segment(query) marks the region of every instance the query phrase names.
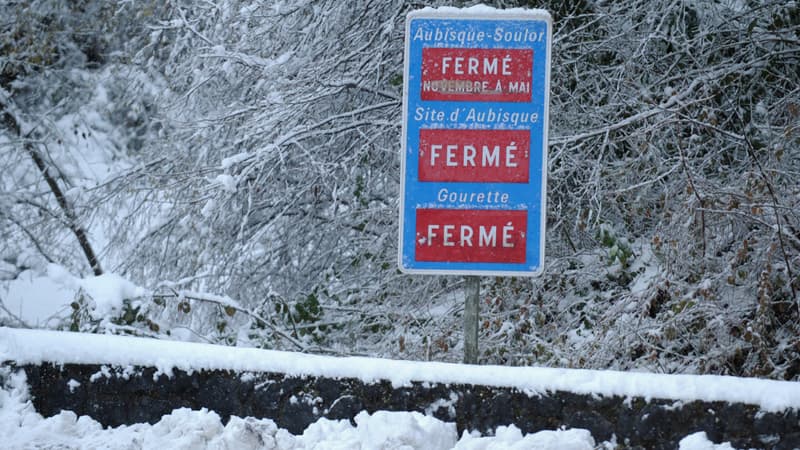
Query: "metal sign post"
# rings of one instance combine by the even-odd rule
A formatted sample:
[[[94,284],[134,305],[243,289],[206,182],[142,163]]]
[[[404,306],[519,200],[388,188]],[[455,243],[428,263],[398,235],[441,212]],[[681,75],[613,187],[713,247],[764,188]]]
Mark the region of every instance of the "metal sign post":
[[[480,277],[476,276],[467,276],[465,279],[465,298],[464,321],[464,358],[463,360],[465,364],[477,364],[479,351],[478,350],[479,305],[480,291]]]
[[[404,77],[399,251],[399,267],[402,272],[416,274],[467,274],[467,298],[474,297],[470,287],[479,286],[477,276],[534,276],[543,270],[546,187],[547,140],[552,19],[546,11],[517,9],[505,11],[478,6],[465,9],[446,8],[415,11],[407,15]],[[465,312],[474,323],[465,324],[465,336],[477,335],[477,299],[473,307],[468,299]],[[465,358],[475,360],[477,356],[477,340],[474,347],[467,348]]]

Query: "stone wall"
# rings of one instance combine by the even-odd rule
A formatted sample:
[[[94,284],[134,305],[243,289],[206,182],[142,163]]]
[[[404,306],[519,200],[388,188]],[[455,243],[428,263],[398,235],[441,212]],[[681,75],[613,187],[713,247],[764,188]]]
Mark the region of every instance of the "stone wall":
[[[679,440],[695,431],[705,431],[714,442],[730,442],[736,448],[800,449],[800,417],[796,409],[779,413],[766,413],[751,405],[696,401],[685,403],[664,399],[623,398],[573,394],[566,392],[526,393],[510,388],[422,383],[396,388],[387,381],[365,383],[356,379],[333,379],[318,377],[292,377],[274,373],[237,373],[226,371],[197,371],[192,373],[176,370],[168,376],[150,367],[124,368],[94,365],[61,365],[43,364],[18,367],[26,372],[34,405],[41,414],[49,417],[64,409],[91,416],[105,426],[157,421],[164,415],[179,407],[207,408],[216,412],[225,420],[231,415],[273,419],[280,427],[298,435],[317,418],[350,419],[363,410],[419,411],[456,424],[459,431],[476,430],[490,434],[498,426],[513,423],[525,433],[562,427],[589,429],[597,441],[609,440],[614,434],[621,448],[675,449]]]

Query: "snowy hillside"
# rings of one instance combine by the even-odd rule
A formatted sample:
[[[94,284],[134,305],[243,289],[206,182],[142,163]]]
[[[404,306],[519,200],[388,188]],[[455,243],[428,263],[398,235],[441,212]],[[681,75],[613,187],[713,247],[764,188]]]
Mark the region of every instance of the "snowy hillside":
[[[201,0],[24,1],[0,0],[0,364],[0,444],[20,448],[195,448],[422,448],[614,448],[577,428],[522,435],[523,426],[498,429],[495,436],[456,435],[454,424],[414,413],[363,413],[354,423],[320,420],[298,437],[268,420],[226,417],[216,412],[177,409],[153,426],[141,424],[105,430],[92,419],[65,412],[50,418],[39,417],[28,389],[36,383],[4,362],[152,366],[162,373],[216,369],[389,381],[395,387],[417,382],[475,384],[539,394],[558,392],[626,398],[739,403],[767,415],[800,408],[800,13],[797,0],[486,0],[421,0]],[[512,8],[545,9],[552,17],[546,94],[548,134],[535,155],[545,191],[543,272],[536,278],[484,277],[479,280],[478,366],[462,367],[466,286],[462,276],[410,276],[398,271],[403,103],[410,91],[404,65],[406,19],[413,10],[430,7],[453,12],[454,4],[481,14]],[[681,449],[721,449],[700,433],[685,437]],[[506,124],[473,121],[464,127],[515,133]],[[524,67],[542,67],[543,46]],[[475,230],[464,228],[459,242],[470,242]]]
[[[459,361],[462,354],[463,278],[401,275],[396,271],[404,30],[406,13],[423,6],[452,6],[452,2],[289,0],[256,3],[239,0],[171,2],[148,1],[0,2],[0,77],[0,324],[343,355],[377,356],[412,360]],[[798,71],[800,10],[796,1],[550,1],[494,0],[488,6],[546,8],[553,17],[548,160],[545,268],[538,279],[488,278],[481,279],[480,361],[489,364],[748,376],[794,381],[800,377],[800,190]],[[116,292],[113,302],[92,289],[112,277],[142,288]]]

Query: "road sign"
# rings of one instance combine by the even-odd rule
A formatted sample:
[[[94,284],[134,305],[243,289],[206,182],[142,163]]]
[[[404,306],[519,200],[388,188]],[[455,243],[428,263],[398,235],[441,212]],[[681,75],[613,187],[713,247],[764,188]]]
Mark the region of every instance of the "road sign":
[[[542,272],[544,254],[547,142],[552,19],[547,11],[518,9],[505,11],[480,6],[466,9],[444,8],[410,12],[406,20],[401,178],[399,268],[407,273],[526,276]]]

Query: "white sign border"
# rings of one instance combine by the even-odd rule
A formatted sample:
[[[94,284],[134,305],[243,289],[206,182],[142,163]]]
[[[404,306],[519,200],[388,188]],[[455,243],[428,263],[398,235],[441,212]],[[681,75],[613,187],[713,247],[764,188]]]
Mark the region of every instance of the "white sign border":
[[[540,9],[526,9],[516,8],[509,10],[500,10],[482,6],[461,9],[452,7],[426,8],[409,12],[406,17],[405,30],[402,106],[401,149],[401,167],[398,242],[398,268],[403,274],[420,275],[506,276],[521,277],[535,277],[543,274],[545,263],[545,249],[548,164],[550,87],[552,48],[552,34],[553,24],[552,17],[548,11]],[[546,22],[547,34],[546,47],[547,51],[544,86],[544,111],[542,139],[542,173],[539,254],[539,266],[533,271],[434,269],[405,268],[403,264],[405,194],[406,166],[406,149],[408,126],[408,95],[410,71],[410,37],[411,23],[414,19],[446,19],[463,20],[467,19],[484,20],[533,20]]]

